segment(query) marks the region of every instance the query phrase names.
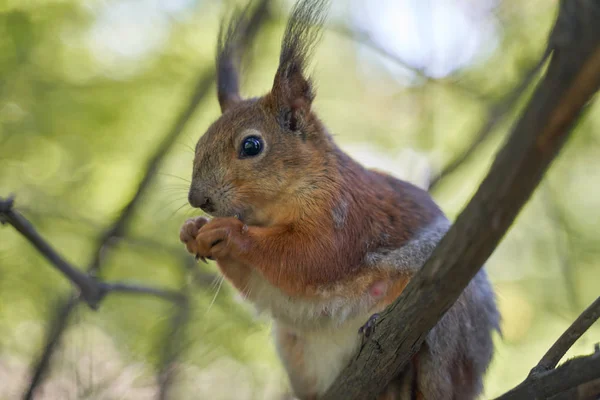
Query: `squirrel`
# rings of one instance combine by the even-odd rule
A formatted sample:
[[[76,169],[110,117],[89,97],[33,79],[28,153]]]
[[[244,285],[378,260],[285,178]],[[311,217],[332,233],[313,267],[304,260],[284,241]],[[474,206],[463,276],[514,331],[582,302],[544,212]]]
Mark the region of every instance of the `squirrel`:
[[[317,399],[324,394],[343,369],[356,354],[374,318],[397,298],[413,276],[426,261],[451,224],[427,191],[381,172],[365,168],[339,148],[311,106],[315,96],[314,84],[305,72],[313,48],[320,38],[328,6],[328,0],[299,0],[293,7],[283,37],[279,62],[272,89],[264,96],[245,99],[239,93],[240,48],[248,7],[221,24],[216,56],[217,92],[221,115],[197,142],[188,199],[192,207],[201,209],[213,218],[198,217],[187,220],[181,228],[180,239],[196,258],[215,260],[221,272],[243,297],[272,318],[274,342],[294,395],[300,399]],[[493,355],[492,331],[500,331],[495,295],[485,271],[481,269],[455,303],[429,333],[420,349],[400,376],[378,394],[378,399],[476,399],[483,391],[482,379]]]

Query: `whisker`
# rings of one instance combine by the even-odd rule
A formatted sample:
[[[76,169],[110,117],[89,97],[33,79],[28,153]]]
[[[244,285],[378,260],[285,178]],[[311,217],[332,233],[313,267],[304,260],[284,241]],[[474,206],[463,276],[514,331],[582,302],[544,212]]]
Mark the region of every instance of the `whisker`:
[[[159,175],[161,175],[176,178],[181,180],[187,183],[191,183],[191,181],[190,180],[173,174],[165,173],[159,173]]]
[[[243,288],[244,289],[240,292],[247,298],[250,298],[250,294],[252,293],[252,288],[250,285],[250,280],[248,280]]]
[[[188,184],[182,183],[176,182],[178,183],[174,183],[164,184],[160,185],[161,188],[170,188],[174,187],[183,188],[189,188],[190,185]]]
[[[170,219],[174,217],[182,208],[188,205],[187,201],[186,203],[185,203],[181,206],[179,207],[170,215],[168,219]]]
[[[195,152],[195,149],[193,147],[186,143],[180,142],[176,142],[175,144],[182,146],[187,149],[191,151],[194,155]]]
[[[165,194],[169,195],[174,193],[177,194],[186,194],[186,196],[188,192],[187,188],[165,188],[157,190],[157,193],[161,194]]]
[[[211,309],[214,304],[219,293],[224,280],[224,276],[222,274],[221,277],[219,281],[219,285],[207,310],[206,313],[207,314]]]
[[[172,199],[171,199],[168,201],[163,205],[162,205],[161,209],[157,210],[158,211],[156,212],[161,211],[162,208],[166,208],[170,207],[173,203],[178,202],[183,200],[187,200],[187,196],[180,196],[180,197]],[[187,205],[187,202],[186,203]]]
[[[222,274],[217,274],[213,279],[209,287],[209,290],[211,290],[215,289],[218,285],[220,280],[223,276]]]
[[[253,287],[248,284],[247,284],[245,289],[246,297],[247,298],[249,299],[251,296],[253,289]]]
[[[192,207],[184,213],[184,217],[188,218],[191,217],[196,210],[196,209]]]
[[[189,192],[183,188],[165,188],[158,191],[157,192],[161,194],[171,194],[173,193],[186,194]]]
[[[197,141],[196,141],[191,137],[189,133],[185,132],[187,133],[184,133],[184,134],[189,140],[192,144],[192,149],[195,146]],[[194,151],[195,153],[195,150]]]

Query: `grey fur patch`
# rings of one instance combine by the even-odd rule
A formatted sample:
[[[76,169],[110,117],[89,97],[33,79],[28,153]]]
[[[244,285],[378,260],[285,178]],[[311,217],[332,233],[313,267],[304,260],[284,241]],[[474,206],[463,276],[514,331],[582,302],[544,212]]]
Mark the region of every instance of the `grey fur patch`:
[[[491,361],[494,351],[492,336],[492,331],[499,331],[500,316],[496,307],[495,296],[485,270],[482,268],[465,289],[459,298],[430,332],[421,351],[422,373],[419,380],[421,388],[426,388],[425,398],[448,399],[456,398],[465,399],[474,399],[483,391],[483,377]],[[470,385],[454,386],[452,377],[452,373],[463,376]]]
[[[334,228],[339,230],[343,228],[345,224],[347,218],[348,210],[348,202],[345,200],[341,200],[332,211],[332,215],[334,224]]]
[[[367,264],[381,268],[389,268],[402,271],[414,271],[421,267],[430,256],[433,251],[450,226],[450,222],[444,217],[440,217],[430,225],[422,230],[412,239],[402,247],[395,249],[380,249],[373,252],[367,253],[365,260]]]

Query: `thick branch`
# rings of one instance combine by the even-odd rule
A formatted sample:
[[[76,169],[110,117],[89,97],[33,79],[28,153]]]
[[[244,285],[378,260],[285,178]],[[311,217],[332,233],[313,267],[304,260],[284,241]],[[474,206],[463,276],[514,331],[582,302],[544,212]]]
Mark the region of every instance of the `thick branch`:
[[[574,344],[600,317],[600,297],[598,297],[573,323],[559,338],[552,346],[542,358],[535,368],[531,371],[532,375],[538,374],[552,369],[557,365],[560,360]]]
[[[341,374],[323,398],[327,399],[370,399],[384,389],[391,380],[399,375],[409,360],[419,349],[427,334],[456,300],[496,247],[538,184],[547,169],[569,136],[572,127],[600,84],[600,26],[597,22],[600,5],[592,0],[573,0],[563,3],[551,41],[553,53],[546,75],[540,83],[503,149],[498,154],[489,172],[477,192],[423,267],[413,278],[402,294],[378,319],[374,333],[361,352]]]

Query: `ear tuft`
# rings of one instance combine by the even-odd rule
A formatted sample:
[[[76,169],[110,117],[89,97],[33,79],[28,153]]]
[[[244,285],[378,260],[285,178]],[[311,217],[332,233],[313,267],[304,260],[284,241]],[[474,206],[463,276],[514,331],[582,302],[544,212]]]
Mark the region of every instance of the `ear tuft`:
[[[251,1],[243,10],[237,9],[227,18],[222,18],[218,38],[216,59],[217,77],[217,94],[222,113],[233,105],[241,100],[239,89],[239,69],[244,48],[255,35],[256,31],[261,23],[268,14],[267,0],[261,0],[255,8],[250,16],[248,16]]]
[[[301,128],[303,120],[310,111],[311,104],[315,96],[313,85],[310,80],[305,74],[305,70],[313,50],[320,39],[329,4],[329,0],[300,0],[294,6],[286,28],[282,43],[279,66],[275,76],[274,84],[271,93],[275,100],[278,114],[278,119],[284,128],[295,132]]]

